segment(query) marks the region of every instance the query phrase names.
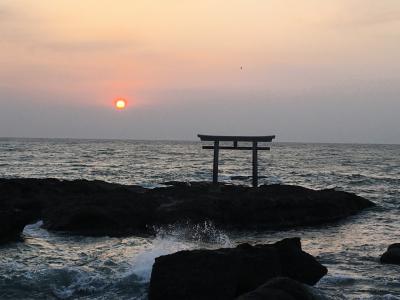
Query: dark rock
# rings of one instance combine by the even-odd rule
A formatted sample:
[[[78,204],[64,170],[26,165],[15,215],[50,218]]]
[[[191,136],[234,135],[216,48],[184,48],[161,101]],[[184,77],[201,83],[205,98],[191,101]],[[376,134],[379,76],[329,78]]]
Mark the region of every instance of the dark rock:
[[[19,219],[23,226],[40,219],[44,220],[44,227],[51,230],[68,231],[80,234],[96,236],[101,235],[107,235],[118,236],[147,231],[147,223],[151,214],[155,209],[156,202],[149,203],[141,195],[148,190],[138,186],[127,186],[99,181],[76,180],[72,181],[66,181],[55,179],[0,179],[0,210],[10,213],[15,210],[20,211],[22,215],[31,216],[31,218]],[[15,231],[21,226],[15,226]],[[12,227],[3,227],[8,230]],[[0,235],[5,236],[4,231]]]
[[[278,277],[270,280],[256,289],[248,293],[239,296],[236,300],[299,300],[311,300],[322,299],[321,295],[316,296],[312,291],[310,287],[306,285],[292,279],[285,277]]]
[[[301,187],[284,185],[265,185],[255,189],[244,186],[220,184],[216,186],[209,184],[192,182],[190,186],[182,185],[156,189],[151,192],[152,196],[162,200],[160,205],[155,212],[155,217],[157,224],[168,224],[186,220],[196,223],[211,220],[217,225],[230,229],[274,229],[308,225],[316,225],[337,220],[356,213],[365,208],[375,205],[368,200],[350,193],[332,190],[325,190],[317,191]]]
[[[310,255],[302,250],[299,237],[280,241],[274,244],[258,245],[241,244],[235,248],[225,248],[214,250],[204,250],[182,251],[172,254],[156,258],[152,271],[149,290],[149,300],[168,299],[233,299],[240,295],[253,290],[264,283],[269,279],[282,276],[287,277],[312,285],[316,283],[327,273],[327,269],[319,263]]]
[[[244,186],[223,184],[213,185],[206,182],[169,182],[167,187],[148,189],[138,186],[128,186],[97,181],[77,180],[72,181],[53,179],[0,179],[0,211],[7,211],[16,209],[43,220],[45,229],[61,231],[68,231],[78,234],[119,236],[133,234],[143,234],[152,233],[153,226],[188,222],[199,223],[210,221],[216,225],[228,229],[273,229],[306,225],[315,225],[337,220],[353,214],[375,204],[365,199],[349,193],[331,190],[317,191],[300,187],[283,185],[266,185],[256,188]]]
[[[390,245],[385,253],[383,253],[380,259],[381,263],[392,264],[400,264],[400,243],[395,243]]]
[[[22,240],[21,235],[25,226],[34,222],[35,220],[35,215],[31,214],[31,213],[12,208],[7,210],[0,210],[0,244]]]
[[[191,183],[189,182],[171,181],[166,181],[168,182],[164,182],[161,184],[168,186],[187,187],[190,187],[191,185]]]

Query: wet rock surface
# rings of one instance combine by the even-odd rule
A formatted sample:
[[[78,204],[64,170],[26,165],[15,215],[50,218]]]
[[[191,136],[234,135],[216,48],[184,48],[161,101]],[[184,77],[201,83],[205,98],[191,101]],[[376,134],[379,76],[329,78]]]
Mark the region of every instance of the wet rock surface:
[[[138,186],[128,186],[97,181],[77,180],[72,181],[53,179],[0,179],[0,213],[5,221],[9,218],[14,219],[15,223],[11,222],[0,231],[3,240],[9,232],[11,237],[22,230],[23,225],[42,219],[46,229],[58,231],[66,231],[76,234],[96,236],[121,236],[135,234],[151,234],[154,226],[184,222],[196,223],[210,221],[223,228],[240,230],[255,229],[275,229],[306,225],[315,225],[337,220],[356,213],[363,209],[375,205],[368,200],[350,193],[332,190],[317,191],[296,186],[282,185],[265,185],[255,188],[245,186],[221,184],[215,185],[205,182],[169,182],[167,187],[148,189]],[[9,217],[15,212],[15,217]]]
[[[149,300],[168,299],[234,299],[239,296],[254,290],[270,279],[284,276],[303,283],[314,285],[327,273],[327,269],[316,261],[314,257],[301,250],[300,238],[290,238],[271,244],[256,245],[242,244],[234,248],[225,248],[214,250],[202,250],[182,251],[156,258],[152,271],[149,290]],[[287,298],[275,298],[279,299],[293,299],[289,297],[300,295],[308,295],[301,285],[291,282],[291,286],[286,284],[286,290],[282,291],[285,285],[281,282],[253,293],[257,295],[268,294],[287,294]],[[254,299],[247,295],[242,299]],[[253,298],[257,299],[271,299],[269,298]],[[292,298],[295,299],[307,299],[309,298]]]

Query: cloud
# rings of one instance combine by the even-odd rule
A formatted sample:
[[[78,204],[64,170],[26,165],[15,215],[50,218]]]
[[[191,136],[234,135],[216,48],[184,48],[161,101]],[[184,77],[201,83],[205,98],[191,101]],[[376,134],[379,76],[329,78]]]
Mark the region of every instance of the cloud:
[[[53,30],[51,24],[44,20],[38,15],[24,10],[17,6],[5,5],[0,5],[0,42],[7,45],[12,45],[16,46],[20,49],[28,49],[60,53],[91,53],[117,51],[127,49],[138,44],[132,39],[128,38],[104,36],[105,37],[83,37],[77,38],[73,36],[73,38],[66,37],[61,33]]]
[[[360,15],[352,20],[351,23],[356,25],[367,26],[371,26],[384,24],[388,23],[399,22],[400,20],[400,11],[383,11],[379,12],[373,12],[361,15]]]
[[[100,40],[92,39],[94,40],[76,41],[40,41],[35,41],[35,46],[52,51],[61,52],[93,52],[112,51],[121,50],[129,48],[133,44],[128,40]]]
[[[63,40],[57,36],[48,34],[35,29],[29,29],[10,26],[7,28],[0,29],[0,39],[2,43],[16,46],[20,49],[30,49],[35,51],[39,50],[42,52],[77,54],[84,53],[92,53],[113,52],[126,50],[134,47],[138,48],[138,43],[128,39],[114,39],[90,38],[78,40]]]
[[[9,17],[11,17],[13,13],[11,9],[8,7],[4,5],[0,4],[0,24],[5,21],[9,19]]]
[[[337,11],[336,20],[336,25],[363,27],[377,26],[400,21],[400,5],[398,1],[395,2],[390,0],[373,1],[363,0],[361,1],[349,1]]]

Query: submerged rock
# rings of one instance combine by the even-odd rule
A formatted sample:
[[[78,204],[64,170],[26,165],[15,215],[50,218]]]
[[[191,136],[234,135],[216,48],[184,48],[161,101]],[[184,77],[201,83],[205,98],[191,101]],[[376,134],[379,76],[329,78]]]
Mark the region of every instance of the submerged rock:
[[[270,300],[323,300],[328,298],[323,296],[319,293],[315,294],[313,290],[308,286],[292,279],[285,277],[278,277],[270,280],[256,289],[248,293],[239,296],[236,300],[263,300],[267,299]]]
[[[390,245],[385,253],[383,253],[380,259],[381,263],[392,264],[400,264],[400,243],[395,243]]]
[[[149,290],[149,300],[168,299],[221,299],[231,299],[255,289],[271,278],[284,276],[311,285],[317,283],[327,272],[327,268],[323,266],[310,255],[302,250],[299,237],[280,241],[274,244],[256,245],[242,244],[234,248],[225,248],[214,250],[202,250],[182,251],[156,258],[152,271]]]
[[[108,183],[99,181],[76,180],[72,181],[53,179],[0,179],[0,211],[12,211],[16,209],[25,214],[44,221],[44,227],[50,230],[67,231],[77,234],[97,236],[104,235],[117,236],[152,233],[153,226],[172,224],[183,222],[200,223],[210,221],[220,227],[239,230],[256,229],[273,229],[306,225],[315,225],[337,220],[353,214],[374,204],[368,200],[350,193],[332,190],[324,190],[318,191],[296,186],[282,185],[265,185],[255,188],[245,186],[221,184],[215,185],[205,182],[169,182],[170,186],[152,189],[148,189],[138,186],[132,186]],[[23,219],[22,223],[31,221]]]

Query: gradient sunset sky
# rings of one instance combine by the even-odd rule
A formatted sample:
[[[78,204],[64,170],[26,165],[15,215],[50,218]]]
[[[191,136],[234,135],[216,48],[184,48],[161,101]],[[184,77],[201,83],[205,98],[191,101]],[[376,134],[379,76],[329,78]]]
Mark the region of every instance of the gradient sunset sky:
[[[182,0],[136,1],[131,0],[0,0],[0,137],[130,138],[135,139],[196,139],[196,133],[241,134],[277,134],[277,141],[400,143],[400,0],[204,0],[200,1]],[[118,96],[128,100],[126,110],[116,110],[112,103]]]

